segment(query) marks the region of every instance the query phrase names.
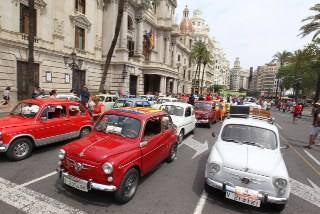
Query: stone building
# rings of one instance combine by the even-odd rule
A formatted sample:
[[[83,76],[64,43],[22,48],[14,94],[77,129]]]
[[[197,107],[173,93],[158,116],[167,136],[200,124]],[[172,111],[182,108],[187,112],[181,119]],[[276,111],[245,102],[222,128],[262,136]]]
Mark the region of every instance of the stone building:
[[[249,85],[250,70],[241,68],[239,59],[238,57],[235,59],[234,66],[231,70],[230,75],[230,89],[233,90],[237,91],[242,88],[243,89],[248,89]]]
[[[117,14],[118,0],[107,1],[99,0],[35,0],[36,15],[35,64],[35,70],[34,74],[27,73],[28,48],[28,24],[29,20],[27,0],[0,0],[0,88],[1,92],[6,86],[11,86],[13,99],[23,99],[29,96],[26,90],[28,84],[41,87],[48,91],[55,88],[60,92],[67,92],[71,89],[78,91],[84,84],[93,92],[97,92],[100,82],[107,53],[113,37]],[[177,0],[160,0],[158,4],[146,9],[142,6],[143,0],[129,0],[123,15],[120,35],[114,52],[110,69],[107,75],[105,90],[115,93],[120,92],[124,94],[167,93],[177,93],[179,76],[179,69],[172,57],[177,55],[177,50],[182,47],[176,41],[177,34],[174,29],[174,19]],[[71,56],[73,56],[78,67],[70,69]],[[27,75],[34,75],[35,82],[29,83]],[[188,94],[189,87],[185,87]]]
[[[279,65],[272,63],[268,63],[270,64],[266,64],[263,66],[258,66],[257,73],[257,90],[261,92],[261,95],[267,96],[271,96],[275,95],[277,83],[276,75],[278,71],[279,67]]]

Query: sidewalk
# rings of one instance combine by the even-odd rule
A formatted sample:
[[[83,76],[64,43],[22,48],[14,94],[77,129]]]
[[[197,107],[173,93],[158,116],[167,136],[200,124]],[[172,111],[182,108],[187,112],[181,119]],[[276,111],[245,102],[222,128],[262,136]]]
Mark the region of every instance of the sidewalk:
[[[11,102],[7,105],[0,105],[0,116],[2,116],[7,115],[10,111],[11,113],[11,111],[17,103],[18,102],[10,101]]]

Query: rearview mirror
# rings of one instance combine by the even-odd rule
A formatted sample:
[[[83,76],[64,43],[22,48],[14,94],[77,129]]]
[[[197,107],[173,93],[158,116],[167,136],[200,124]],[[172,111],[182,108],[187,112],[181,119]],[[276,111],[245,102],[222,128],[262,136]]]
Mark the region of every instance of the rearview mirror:
[[[287,144],[283,144],[285,145],[280,146],[280,149],[289,149],[289,145]]]
[[[215,138],[216,137],[215,132],[212,132],[212,137]]]

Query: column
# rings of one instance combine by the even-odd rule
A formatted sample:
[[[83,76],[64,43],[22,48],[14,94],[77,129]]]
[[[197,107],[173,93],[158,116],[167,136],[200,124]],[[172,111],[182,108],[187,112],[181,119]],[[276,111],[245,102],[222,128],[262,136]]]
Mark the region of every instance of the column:
[[[175,79],[173,81],[173,93],[176,94],[178,93],[178,81],[179,80]]]
[[[170,50],[170,40],[169,35],[166,40],[166,44],[164,45],[166,45],[166,49],[164,50],[166,50],[165,57],[165,64],[170,65],[170,55],[171,57]]]
[[[157,47],[158,55],[158,60],[161,64],[163,62],[163,58],[164,54],[163,56],[164,52],[163,54],[164,50],[164,41],[163,32],[159,31],[158,32],[158,37],[157,39],[158,43]]]
[[[136,54],[138,55],[142,55],[143,53],[143,20],[142,16],[138,16],[136,19],[137,25],[137,31],[136,44],[137,42],[136,47]]]
[[[126,49],[127,47],[127,36],[128,20],[128,15],[127,8],[128,10],[128,6],[127,4],[129,3],[126,3],[124,9],[122,21],[121,25],[120,40],[120,48],[122,48]]]
[[[161,76],[160,85],[160,94],[165,95],[166,93],[166,77],[165,76]]]
[[[173,65],[171,66],[175,67],[177,62],[177,56],[176,58],[177,54],[177,45],[175,42],[173,45],[173,60],[172,58]]]

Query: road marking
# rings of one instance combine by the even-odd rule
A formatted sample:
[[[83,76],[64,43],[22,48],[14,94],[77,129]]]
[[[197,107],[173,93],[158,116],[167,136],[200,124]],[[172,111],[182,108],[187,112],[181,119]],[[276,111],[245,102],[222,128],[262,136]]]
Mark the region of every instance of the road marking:
[[[284,129],[277,123],[274,124],[280,129]]]
[[[314,162],[320,166],[320,162],[311,154],[307,151],[305,149],[304,152],[314,161],[316,161]]]
[[[201,214],[205,205],[205,203],[207,199],[207,193],[204,191],[203,191],[199,200],[193,213],[194,214]]]
[[[320,193],[316,190],[318,189],[313,188],[298,181],[291,178],[290,180],[291,188],[291,193],[304,200],[318,207],[320,207]],[[311,182],[313,183],[312,180]],[[310,180],[309,178],[308,180]]]
[[[192,157],[192,159],[194,159],[198,156],[205,152],[209,149],[208,142],[206,141],[203,143],[202,143],[198,141],[193,138],[193,135],[191,135],[191,136],[184,140],[178,147],[182,146],[183,144],[186,145],[196,151],[196,152]]]
[[[318,176],[320,176],[320,172],[305,158],[304,158],[302,154],[301,154],[290,144],[288,140],[281,135],[280,134],[280,138],[288,143],[289,147],[305,162]]]
[[[34,191],[25,187],[16,188],[18,185],[0,177],[0,200],[28,214],[40,213],[61,214],[85,214],[85,212],[67,205],[56,200],[48,197],[45,195]]]
[[[54,175],[58,173],[55,171],[53,172],[52,172],[48,174],[38,178],[32,180],[23,184],[17,186],[16,188],[24,187],[39,181]]]
[[[310,183],[314,190],[320,194],[320,187],[316,185],[313,181],[308,178],[307,179],[309,183]]]

